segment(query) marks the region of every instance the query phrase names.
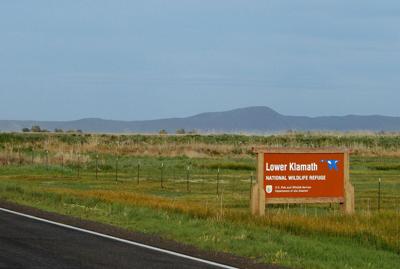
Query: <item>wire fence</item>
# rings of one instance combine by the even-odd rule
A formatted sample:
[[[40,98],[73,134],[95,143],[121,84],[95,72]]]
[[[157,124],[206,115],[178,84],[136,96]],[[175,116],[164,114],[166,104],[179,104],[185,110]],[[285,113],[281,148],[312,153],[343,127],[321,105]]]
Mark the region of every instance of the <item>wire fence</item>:
[[[17,168],[8,173],[29,176],[32,172],[39,173],[45,177],[68,179],[75,179],[104,181],[127,182],[141,186],[146,190],[146,186],[151,187],[150,193],[162,195],[169,193],[171,197],[183,194],[187,196],[196,196],[198,200],[207,195],[225,196],[227,205],[244,207],[248,207],[250,190],[254,180],[254,171],[245,171],[216,168],[203,168],[194,161],[177,160],[150,158],[144,158],[129,156],[89,154],[84,154],[76,152],[51,152],[45,150],[41,151],[21,152],[17,151],[0,153],[0,165],[4,167]],[[22,167],[34,169],[26,171]]]
[[[38,169],[47,176],[69,179],[78,179],[104,181],[129,182],[138,185],[151,185],[151,190],[147,190],[152,194],[165,195],[169,193],[171,196],[183,194],[188,195],[197,195],[199,200],[206,195],[225,195],[228,205],[232,207],[248,207],[251,196],[252,185],[256,182],[255,173],[255,164],[253,169],[241,169],[241,166],[221,168],[217,166],[209,167],[203,167],[194,160],[180,160],[164,158],[146,158],[134,156],[123,156],[106,154],[100,155],[95,153],[87,154],[76,152],[50,152],[46,150],[36,151],[22,151],[15,147],[12,151],[0,151],[0,167],[22,167]],[[394,181],[386,182],[380,178],[369,180],[367,184],[360,180],[355,183],[356,197],[356,210],[365,214],[382,210],[394,210],[399,211],[400,197],[400,181]],[[24,173],[22,168],[9,173]],[[299,205],[289,205],[293,208],[304,208]]]

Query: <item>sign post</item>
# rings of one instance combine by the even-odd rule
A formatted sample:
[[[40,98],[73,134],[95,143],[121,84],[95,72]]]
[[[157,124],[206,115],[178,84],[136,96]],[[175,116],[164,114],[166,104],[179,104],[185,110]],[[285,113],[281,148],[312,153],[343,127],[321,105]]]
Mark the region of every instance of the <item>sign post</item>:
[[[257,156],[257,183],[253,188],[252,192],[251,207],[252,214],[261,216],[265,214],[265,204],[328,203],[339,203],[345,213],[350,214],[354,213],[354,189],[349,180],[349,154],[347,150],[329,149],[288,149],[272,148],[256,150]]]

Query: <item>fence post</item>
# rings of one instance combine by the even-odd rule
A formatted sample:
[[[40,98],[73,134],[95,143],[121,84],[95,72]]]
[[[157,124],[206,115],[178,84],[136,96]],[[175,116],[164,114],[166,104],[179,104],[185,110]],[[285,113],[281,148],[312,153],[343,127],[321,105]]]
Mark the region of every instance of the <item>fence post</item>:
[[[62,174],[62,177],[64,177],[64,161],[63,152],[61,155],[61,164],[62,172],[61,170]]]
[[[161,184],[161,188],[163,189],[164,188],[163,183],[163,175],[164,165],[162,161],[161,166],[161,180],[160,178]]]
[[[96,168],[94,169],[96,169],[95,173],[96,177],[96,180],[98,180],[98,159],[99,157],[97,153],[96,156]]]
[[[251,172],[250,179],[250,192],[249,197],[251,201],[252,196],[252,192],[253,180],[253,172]]]
[[[187,169],[187,181],[186,179],[187,183],[187,191],[190,192],[189,178],[190,176],[190,167],[188,164]]]
[[[80,178],[80,153],[78,153],[78,164],[77,168],[78,178]]]
[[[46,169],[47,171],[49,167],[48,166],[48,153],[49,153],[47,149],[46,151]]]
[[[218,168],[217,171],[217,194],[219,197],[219,180],[220,168]]]
[[[18,152],[19,166],[21,166],[22,162],[21,156],[20,147],[18,147]]]
[[[381,178],[379,178],[378,185],[378,211],[380,211],[381,203]]]
[[[137,184],[141,183],[140,182],[140,164],[141,166],[140,161],[138,161],[137,168]]]
[[[10,147],[7,152],[7,165],[12,165],[13,153],[13,148],[10,149]]]
[[[116,161],[116,169],[115,180],[118,181],[118,163],[119,159],[117,154]]]

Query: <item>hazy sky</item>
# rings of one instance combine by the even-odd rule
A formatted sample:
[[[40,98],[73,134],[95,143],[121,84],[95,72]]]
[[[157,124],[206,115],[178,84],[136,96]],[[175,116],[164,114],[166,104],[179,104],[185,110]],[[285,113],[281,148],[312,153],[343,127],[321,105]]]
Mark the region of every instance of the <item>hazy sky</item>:
[[[141,1],[123,0],[0,0],[0,119],[68,120],[89,117],[129,120],[193,115],[200,112],[221,110],[257,105],[269,106],[283,114],[316,116],[320,115],[371,114],[400,115],[400,1],[312,0],[145,0]]]

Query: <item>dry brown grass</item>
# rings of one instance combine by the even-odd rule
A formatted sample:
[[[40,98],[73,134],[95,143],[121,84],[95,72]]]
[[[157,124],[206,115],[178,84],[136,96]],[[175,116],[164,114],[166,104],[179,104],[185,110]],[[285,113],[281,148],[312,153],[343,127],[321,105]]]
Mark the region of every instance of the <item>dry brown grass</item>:
[[[186,141],[184,140],[179,142],[175,141],[161,140],[155,143],[143,142],[144,141],[136,142],[133,140],[127,140],[119,142],[110,141],[110,137],[106,136],[92,135],[86,138],[85,143],[63,143],[55,136],[49,135],[47,139],[40,142],[33,143],[29,142],[23,142],[16,145],[11,143],[5,143],[3,151],[15,153],[22,150],[26,155],[32,148],[37,152],[43,152],[46,150],[53,154],[64,153],[67,159],[74,159],[70,156],[80,153],[85,154],[89,153],[110,154],[116,154],[136,156],[165,156],[169,157],[182,156],[186,156],[192,158],[199,158],[225,156],[246,157],[253,156],[252,147],[262,147],[266,145],[259,143],[222,143],[211,140],[208,142]],[[400,147],[396,147],[384,148],[376,143],[364,143],[357,140],[358,137],[363,138],[361,134],[341,135],[345,138],[351,137],[355,140],[347,145],[353,154],[364,156],[385,156],[400,157]],[[299,142],[295,140],[290,140],[286,143],[270,143],[268,147],[313,147],[314,144],[303,145]],[[370,139],[380,139],[379,135],[373,134],[368,134]],[[318,140],[318,134],[313,134],[309,138]],[[328,144],[324,146],[336,146]]]
[[[344,215],[340,212],[328,215],[314,215],[311,211],[309,215],[294,214],[290,211],[283,210],[277,213],[269,213],[264,217],[255,218],[245,213],[221,207],[198,203],[187,201],[183,203],[172,199],[129,192],[125,191],[95,190],[84,191],[65,189],[49,189],[45,191],[66,195],[70,195],[84,199],[92,198],[99,199],[111,203],[117,203],[129,205],[149,207],[155,209],[160,209],[172,212],[183,213],[194,217],[205,218],[211,218],[218,221],[223,220],[238,222],[247,225],[254,225],[262,227],[274,227],[291,233],[297,235],[327,235],[346,237],[362,243],[368,243],[376,246],[380,248],[400,251],[398,243],[398,227],[396,224],[400,222],[400,215],[392,211],[384,211],[379,213],[369,214],[358,214],[351,216]]]

